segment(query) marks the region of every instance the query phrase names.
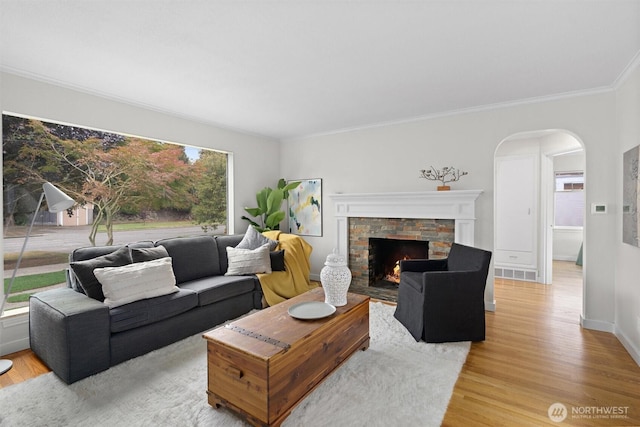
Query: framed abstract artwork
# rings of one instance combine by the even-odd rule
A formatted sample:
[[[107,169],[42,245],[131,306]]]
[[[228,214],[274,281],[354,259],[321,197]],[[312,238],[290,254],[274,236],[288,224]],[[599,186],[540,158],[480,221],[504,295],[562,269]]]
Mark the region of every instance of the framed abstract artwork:
[[[295,188],[289,191],[288,200],[288,214],[289,232],[293,234],[311,236],[322,236],[322,179],[305,179],[296,181],[300,181],[300,184]]]
[[[640,193],[639,167],[640,159],[640,146],[637,146],[624,153],[623,158],[623,242],[635,246],[640,246],[640,237],[639,233],[640,223],[640,219],[638,213],[638,209]]]

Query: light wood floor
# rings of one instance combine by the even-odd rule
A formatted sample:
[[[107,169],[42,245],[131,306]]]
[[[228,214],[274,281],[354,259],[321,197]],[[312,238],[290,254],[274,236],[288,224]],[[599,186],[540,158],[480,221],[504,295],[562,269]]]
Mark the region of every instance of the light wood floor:
[[[572,263],[554,263],[554,284],[547,286],[533,283],[496,279],[495,290],[497,309],[496,313],[487,313],[487,340],[481,343],[474,343],[455,387],[443,424],[447,426],[524,426],[557,425],[607,426],[640,425],[640,369],[613,334],[582,329],[579,324],[582,300],[581,270]],[[13,369],[0,377],[0,387],[5,387],[49,371],[29,349],[9,356],[16,363]],[[568,411],[568,417],[561,423],[552,422],[547,414],[549,406],[556,402],[564,404]],[[626,418],[586,418],[586,411],[606,411],[614,407],[619,411],[626,409]],[[581,419],[571,413],[574,409],[582,412]]]
[[[613,334],[583,329],[579,325],[582,302],[582,289],[581,268],[570,262],[555,262],[554,267],[554,278],[551,286],[527,282],[497,279],[495,285],[496,313],[487,313],[487,341],[472,344],[471,350],[457,382],[443,424],[447,426],[475,425],[504,426],[574,425],[589,426],[603,425],[607,426],[640,425],[640,368]],[[613,407],[627,407],[627,418],[588,418],[586,411],[606,411]],[[568,409],[568,417],[561,423],[552,422],[548,415],[549,405],[560,402]],[[573,416],[574,409],[582,413]]]

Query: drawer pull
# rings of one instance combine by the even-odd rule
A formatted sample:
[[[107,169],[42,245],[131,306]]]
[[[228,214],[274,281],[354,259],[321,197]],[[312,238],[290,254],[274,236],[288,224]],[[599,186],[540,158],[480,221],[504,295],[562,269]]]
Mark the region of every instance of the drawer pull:
[[[226,373],[232,377],[237,378],[239,379],[243,377],[243,373],[240,369],[230,366],[226,368]]]

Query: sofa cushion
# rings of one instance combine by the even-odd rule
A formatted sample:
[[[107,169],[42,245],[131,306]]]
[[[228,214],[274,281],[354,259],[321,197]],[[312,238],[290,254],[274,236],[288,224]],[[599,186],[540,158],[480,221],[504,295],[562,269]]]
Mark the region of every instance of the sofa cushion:
[[[228,268],[225,275],[244,275],[262,273],[272,273],[269,252],[269,243],[267,243],[256,249],[243,249],[228,247],[226,248],[228,260]]]
[[[179,289],[177,292],[153,298],[141,300],[110,309],[111,331],[113,333],[121,332],[160,321],[168,318],[173,317],[192,309],[198,305],[198,298],[195,292],[185,289]]]
[[[164,239],[156,242],[156,246],[164,246],[173,262],[173,268],[177,283],[181,283],[205,277],[223,274],[220,270],[218,252],[216,243],[213,237],[209,236],[196,236],[194,237],[185,237]]]
[[[175,286],[176,283],[172,268],[171,257],[166,257],[150,261],[134,263],[119,267],[110,267],[96,268],[93,273],[102,285],[102,290],[105,297],[104,303],[111,308],[119,306],[143,299],[151,298],[176,292],[180,290]]]
[[[239,249],[256,249],[262,246],[267,243],[269,244],[269,250],[274,250],[278,243],[277,241],[270,239],[258,232],[253,226],[249,226],[249,227],[246,231],[244,236],[240,243],[235,247]]]
[[[124,246],[112,245],[110,246],[95,246],[78,248],[71,252],[69,256],[69,262],[84,261],[112,253]],[[69,269],[68,281],[71,288],[81,293],[85,293],[84,290],[80,284],[79,280],[73,269]],[[126,245],[130,248],[150,248],[154,246],[153,241],[141,241],[139,242],[133,243]]]
[[[145,248],[130,248],[132,260],[133,264],[134,263],[149,261],[167,257],[169,257],[169,254],[164,246],[157,246],[159,247]]]
[[[236,296],[248,293],[253,292],[259,284],[258,279],[254,276],[211,276],[213,277],[204,278],[180,284],[179,288],[190,290],[196,292],[198,296],[198,305],[203,306],[218,302]]]
[[[104,295],[102,291],[102,287],[98,280],[95,276],[93,271],[97,268],[108,267],[117,267],[126,265],[132,262],[128,247],[120,247],[120,248],[108,254],[81,261],[75,261],[70,263],[70,267],[77,277],[84,292],[88,296],[99,301],[104,301]]]
[[[227,271],[228,265],[228,261],[226,249],[228,246],[232,247],[236,247],[240,242],[243,239],[244,235],[240,234],[236,234],[232,235],[219,235],[215,237],[215,239],[218,249],[220,264],[220,270],[222,275]]]

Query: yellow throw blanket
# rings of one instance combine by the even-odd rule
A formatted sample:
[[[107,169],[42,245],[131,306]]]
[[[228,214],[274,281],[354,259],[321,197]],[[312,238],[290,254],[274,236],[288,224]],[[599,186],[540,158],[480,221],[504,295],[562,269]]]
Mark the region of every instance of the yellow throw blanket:
[[[257,274],[259,279],[266,302],[271,306],[308,291],[312,288],[309,277],[310,273],[310,257],[312,250],[312,246],[299,236],[276,231],[267,231],[262,234],[268,238],[279,242],[275,250],[280,250],[284,249],[284,259],[286,271],[275,271],[269,274]]]

